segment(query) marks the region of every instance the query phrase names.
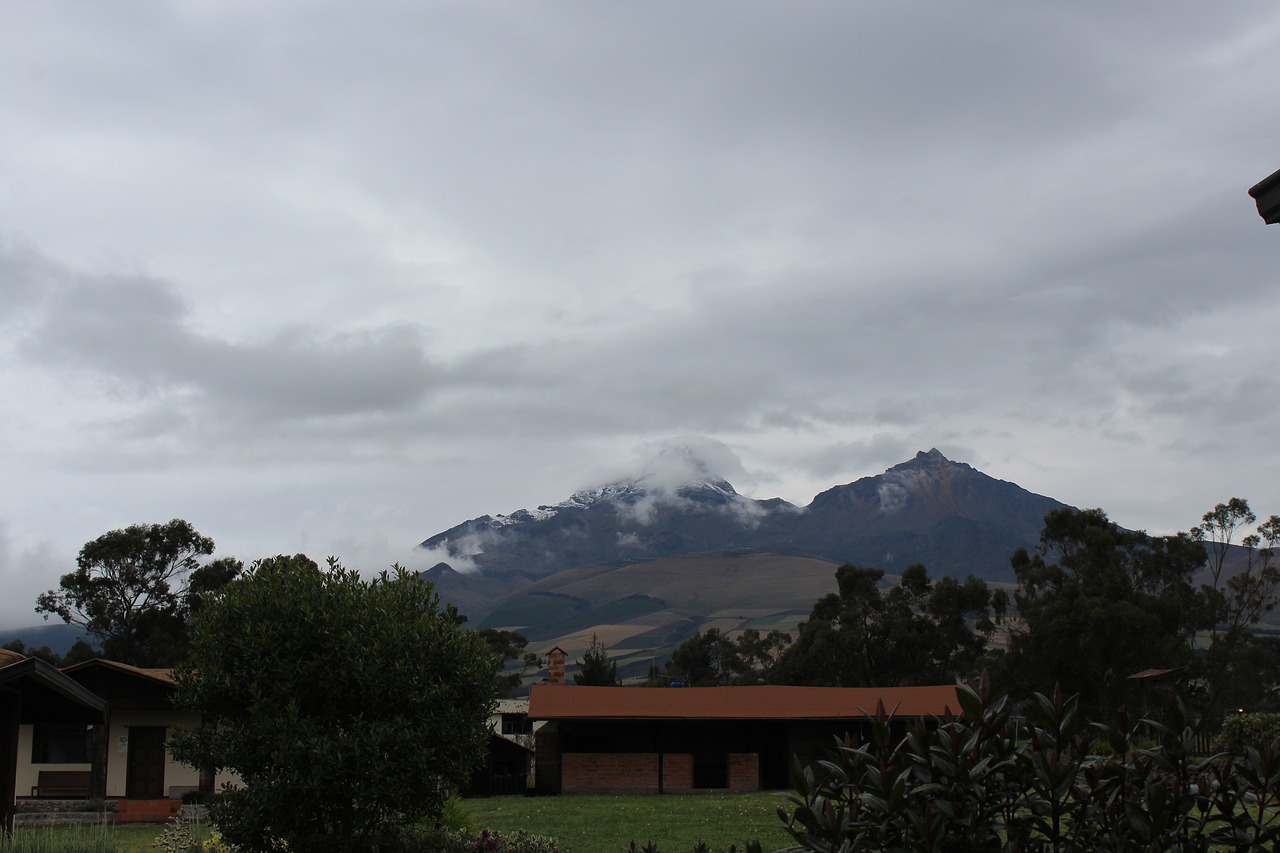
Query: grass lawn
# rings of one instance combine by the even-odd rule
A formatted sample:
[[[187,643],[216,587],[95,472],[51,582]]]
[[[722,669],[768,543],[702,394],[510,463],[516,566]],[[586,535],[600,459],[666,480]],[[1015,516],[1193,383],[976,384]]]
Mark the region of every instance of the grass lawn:
[[[122,826],[116,828],[117,853],[156,853],[160,848],[154,846],[153,842],[157,839],[164,828],[160,826]],[[205,837],[203,832],[207,832],[207,827],[200,827],[198,831],[201,838]]]
[[[524,829],[534,834],[556,837],[560,853],[624,853],[633,839],[639,847],[649,841],[657,842],[663,853],[690,853],[696,840],[704,840],[718,853],[733,844],[741,851],[748,840],[758,839],[766,852],[787,846],[792,841],[781,828],[775,810],[787,804],[781,797],[768,793],[753,794],[725,794],[606,796],[508,797],[466,800],[475,827],[506,831]]]
[[[758,839],[766,852],[787,846],[791,841],[781,829],[775,810],[786,803],[773,793],[639,796],[503,797],[463,801],[477,834],[481,828],[513,832],[522,828],[534,834],[556,837],[560,853],[626,853],[632,839],[639,845],[655,841],[663,853],[690,853],[696,840],[707,841],[714,853],[723,853],[733,843],[741,853],[747,840]],[[164,828],[160,826],[124,826],[113,829],[117,853],[155,853],[153,843]]]
[[[152,845],[163,830],[163,826],[124,826],[105,829],[109,836],[106,842],[114,844],[115,853],[154,853],[159,849]],[[45,827],[18,827],[15,833],[15,840],[21,843],[32,844],[40,843],[40,849],[53,849],[64,848],[75,838],[93,828],[65,827]],[[77,846],[76,849],[87,849]],[[92,849],[100,849],[95,845]]]

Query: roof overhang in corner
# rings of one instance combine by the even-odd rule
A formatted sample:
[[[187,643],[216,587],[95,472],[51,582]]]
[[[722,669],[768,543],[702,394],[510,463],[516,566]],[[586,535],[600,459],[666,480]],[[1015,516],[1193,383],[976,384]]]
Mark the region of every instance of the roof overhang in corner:
[[[1280,224],[1280,169],[1257,184],[1248,191],[1249,195],[1255,199],[1259,214],[1266,224]]]
[[[0,668],[0,688],[8,688],[23,692],[33,687],[41,688],[60,697],[70,703],[82,707],[105,717],[108,706],[106,701],[64,674],[47,662],[32,657],[22,661]]]

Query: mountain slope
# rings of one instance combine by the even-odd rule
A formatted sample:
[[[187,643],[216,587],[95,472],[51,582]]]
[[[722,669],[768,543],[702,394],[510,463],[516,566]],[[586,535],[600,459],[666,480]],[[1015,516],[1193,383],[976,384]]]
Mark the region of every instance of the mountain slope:
[[[756,501],[740,496],[726,480],[710,480],[683,484],[672,490],[648,489],[642,481],[614,484],[589,492],[579,492],[560,504],[470,520],[424,541],[421,547],[471,559],[483,573],[532,579],[574,566],[623,560],[641,560],[732,547],[750,547],[777,534],[799,510],[782,500]]]
[[[1035,545],[1045,513],[1064,504],[986,475],[968,465],[949,461],[935,448],[878,475],[827,490],[802,509],[779,499],[758,501],[739,495],[731,484],[702,467],[693,467],[700,478],[674,487],[647,482],[644,477],[577,494],[559,504],[470,520],[424,541],[421,547],[472,560],[482,576],[522,584],[577,566],[635,561],[738,548],[878,566],[892,572],[923,561],[935,576],[974,574],[990,580],[1011,581],[1008,558],[1017,547]]]
[[[558,644],[574,661],[596,634],[610,648],[624,677],[642,678],[651,663],[663,661],[683,639],[713,627],[730,634],[748,627],[793,632],[818,598],[835,589],[835,567],[844,561],[884,568],[888,585],[908,564],[923,562],[933,577],[976,575],[995,582],[1013,581],[1009,559],[1016,548],[1036,545],[1045,513],[1064,504],[994,478],[931,449],[878,475],[825,490],[803,509],[780,500],[755,501],[738,494],[730,483],[696,460],[681,457],[677,477],[645,475],[574,495],[558,504],[470,520],[424,541],[422,547],[473,563],[477,569],[462,574],[443,562],[423,574],[437,584],[442,599],[455,603],[473,626],[520,630],[538,651]]]
[[[898,571],[913,563],[924,563],[934,576],[947,575],[961,577],[972,574],[994,581],[1012,581],[1009,558],[1016,548],[1035,546],[1047,512],[1065,504],[1030,492],[1012,483],[992,478],[966,464],[953,462],[934,449],[893,467],[882,474],[830,489],[818,495],[795,521],[792,529],[797,541],[807,543],[814,553],[835,560],[853,562]]]

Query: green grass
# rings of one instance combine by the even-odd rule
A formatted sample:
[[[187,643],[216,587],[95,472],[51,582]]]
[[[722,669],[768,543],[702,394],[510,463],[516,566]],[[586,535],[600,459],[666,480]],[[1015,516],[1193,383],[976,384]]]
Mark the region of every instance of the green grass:
[[[781,830],[775,809],[786,804],[777,794],[727,794],[604,796],[512,797],[465,800],[462,805],[471,815],[470,823],[477,833],[483,828],[507,832],[523,829],[533,834],[556,837],[560,853],[624,853],[633,839],[639,846],[653,840],[664,853],[690,853],[696,841],[705,840],[716,853],[724,853],[732,843],[741,852],[748,840],[758,839],[766,852],[789,845],[791,839]],[[115,847],[60,846],[28,848],[41,853],[78,853],[91,850],[95,853],[156,853],[153,843],[164,828],[159,826],[123,826],[108,830]],[[17,840],[21,843],[25,834],[38,832],[66,837],[73,833],[73,827],[18,829]],[[0,853],[9,853],[1,845]]]
[[[18,827],[15,833],[13,853],[155,853],[158,849],[153,843],[165,828],[152,826],[85,827],[63,826],[41,827]],[[203,838],[208,827],[196,827],[197,837]],[[10,853],[10,849],[0,842],[0,853]]]
[[[16,830],[11,841],[5,839],[4,834],[0,831],[0,853],[115,853],[113,832],[110,826],[99,824],[63,827],[53,826],[22,827]]]
[[[467,800],[475,829],[488,828],[501,831],[524,829],[534,834],[556,837],[560,853],[624,853],[633,839],[639,847],[649,841],[657,842],[663,853],[689,853],[697,840],[704,840],[718,853],[735,844],[740,852],[748,840],[758,839],[766,852],[789,845],[790,840],[781,827],[775,811],[786,802],[776,794],[724,794],[605,796],[509,797]]]

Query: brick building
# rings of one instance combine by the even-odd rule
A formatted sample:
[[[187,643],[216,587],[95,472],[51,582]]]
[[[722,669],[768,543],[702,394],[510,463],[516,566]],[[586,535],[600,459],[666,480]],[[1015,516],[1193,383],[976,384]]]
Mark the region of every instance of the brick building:
[[[691,688],[589,687],[565,685],[562,679],[531,688],[529,718],[547,721],[536,733],[537,788],[540,793],[672,793],[707,790],[752,791],[787,787],[792,755],[807,763],[822,756],[839,736],[856,731],[880,702],[901,721],[960,712],[955,685],[890,688],[837,688],[770,686]]]

